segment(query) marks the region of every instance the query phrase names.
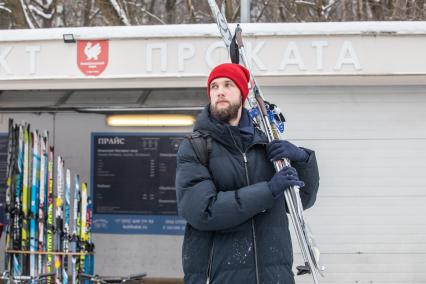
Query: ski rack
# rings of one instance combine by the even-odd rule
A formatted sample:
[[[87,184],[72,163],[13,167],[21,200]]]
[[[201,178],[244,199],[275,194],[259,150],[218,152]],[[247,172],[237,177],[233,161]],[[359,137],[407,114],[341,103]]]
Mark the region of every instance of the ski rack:
[[[77,274],[82,272],[93,273],[94,263],[94,246],[91,236],[92,214],[92,204],[86,183],[80,183],[79,175],[75,175],[73,188],[74,194],[72,206],[71,203],[71,171],[64,168],[64,160],[59,156],[55,159],[53,146],[49,144],[49,135],[47,131],[41,132],[37,130],[30,131],[30,123],[15,124],[13,119],[9,119],[6,202],[5,259],[5,273],[2,278],[9,277],[9,282],[20,283],[27,280],[33,283],[39,281],[37,277],[43,277],[50,274],[48,282],[54,277],[56,283],[67,283],[76,284]],[[73,216],[69,215],[73,207]],[[71,265],[68,264],[71,257]]]
[[[138,281],[142,280],[142,284],[143,283],[143,279],[148,275],[145,273],[138,274],[134,274],[127,276],[122,277],[116,276],[104,276],[81,273],[77,276],[79,280],[84,280],[82,281],[83,283],[85,279],[91,282],[102,284],[115,283],[122,283]]]
[[[45,279],[54,278],[55,281],[50,280],[45,283],[66,283],[68,282],[58,280],[55,278],[58,271],[54,270],[53,272],[48,273],[44,273],[37,275],[19,275],[15,276],[10,274],[9,271],[5,271],[1,277],[0,275],[0,279],[7,281],[10,283],[43,283],[42,281]],[[94,255],[94,252],[54,252],[34,251],[30,251],[10,250],[6,249],[5,253],[12,257],[16,254],[31,255],[51,256],[70,257],[80,257],[85,256]],[[63,276],[62,272],[61,274],[62,278]]]
[[[6,251],[5,249],[5,253],[12,254],[20,254],[39,255],[50,255],[69,256],[80,256],[93,255],[96,253],[92,252],[56,252],[36,251],[29,251],[11,250],[7,249]]]
[[[265,101],[262,92],[256,82],[247,59],[244,46],[241,35],[242,31],[238,23],[233,37],[226,20],[219,9],[215,0],[208,0],[212,14],[216,21],[220,33],[233,63],[237,63],[241,62],[250,72],[250,93],[247,100],[250,106],[250,115],[255,122],[267,136],[269,142],[275,139],[283,140],[285,118],[277,106]],[[322,272],[326,269],[320,262],[320,252],[314,241],[311,231],[304,219],[303,210],[303,206],[300,198],[299,187],[294,186],[284,192],[285,200],[294,228],[305,264],[297,267],[298,275],[310,273],[315,284],[319,284],[318,274],[324,277]],[[290,166],[290,160],[284,158],[283,160],[274,162],[274,167],[276,171],[280,171],[284,166]]]
[[[1,274],[0,279],[7,282],[8,283],[17,283],[15,284],[23,283],[37,283],[42,281],[46,279],[47,280],[55,275],[55,273],[49,273],[41,274],[34,276],[25,275],[17,276],[11,276],[9,272],[8,271],[4,271],[2,275]]]

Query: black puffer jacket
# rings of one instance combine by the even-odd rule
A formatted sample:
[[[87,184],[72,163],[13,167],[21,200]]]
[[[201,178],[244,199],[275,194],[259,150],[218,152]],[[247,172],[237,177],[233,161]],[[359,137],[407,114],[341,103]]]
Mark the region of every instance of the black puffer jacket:
[[[283,194],[275,200],[267,184],[275,173],[272,163],[266,159],[265,151],[266,137],[261,131],[256,129],[252,141],[244,151],[238,127],[221,123],[211,118],[207,106],[197,119],[194,130],[208,134],[213,138],[208,167],[201,165],[189,141],[184,139],[178,151],[177,162],[176,186],[179,213],[187,222],[183,245],[182,258],[186,284],[206,283],[208,277],[211,284],[239,283],[246,284],[262,283],[266,284],[273,283],[289,284],[294,283],[292,268],[293,254]],[[318,190],[319,178],[316,160],[314,152],[307,150],[310,156],[306,163],[292,163],[298,172],[300,180],[305,181],[305,187],[301,189],[301,197],[305,209],[313,205]]]

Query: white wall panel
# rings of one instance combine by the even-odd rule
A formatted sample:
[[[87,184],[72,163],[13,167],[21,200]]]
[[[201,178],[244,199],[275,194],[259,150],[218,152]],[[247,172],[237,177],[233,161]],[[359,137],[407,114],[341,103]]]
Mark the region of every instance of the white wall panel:
[[[316,205],[304,212],[323,254],[323,263],[327,266],[326,277],[320,283],[426,283],[426,274],[424,270],[426,263],[426,182],[426,88],[422,87],[389,88],[349,87],[345,89],[329,87],[313,88],[287,88],[280,89],[274,88],[267,88],[272,101],[278,102],[287,117],[287,136],[289,140],[301,146],[315,149],[320,169],[320,189]],[[297,276],[297,283],[312,283],[310,276]],[[303,262],[298,252],[295,258],[295,266]],[[299,252],[297,241],[293,236],[293,244],[295,251]]]

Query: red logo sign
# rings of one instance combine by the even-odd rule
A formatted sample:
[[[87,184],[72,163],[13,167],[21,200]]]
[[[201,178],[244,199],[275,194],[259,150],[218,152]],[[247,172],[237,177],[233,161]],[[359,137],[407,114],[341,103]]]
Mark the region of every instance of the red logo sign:
[[[77,63],[80,70],[85,74],[89,76],[98,76],[104,71],[107,66],[108,62],[108,40],[82,40],[77,42]]]

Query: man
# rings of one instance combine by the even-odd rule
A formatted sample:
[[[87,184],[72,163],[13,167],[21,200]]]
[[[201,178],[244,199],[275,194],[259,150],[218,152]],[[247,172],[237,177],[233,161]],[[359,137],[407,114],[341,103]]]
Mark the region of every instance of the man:
[[[185,274],[185,283],[189,284],[198,283],[229,284],[273,283],[290,284],[295,282],[292,270],[293,255],[283,192],[291,186],[300,186],[302,203],[305,209],[313,205],[315,201],[319,183],[319,177],[314,151],[300,148],[287,141],[276,141],[269,143],[264,133],[254,126],[248,112],[243,106],[248,94],[249,71],[238,64],[225,63],[214,68],[208,78],[207,87],[210,103],[197,118],[194,130],[212,138],[206,166],[201,162],[188,138],[183,140],[177,155],[176,189],[179,214],[187,221],[182,252],[183,269]],[[271,160],[279,160],[284,157],[290,158],[293,167],[287,167],[276,173]]]

